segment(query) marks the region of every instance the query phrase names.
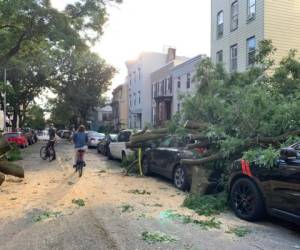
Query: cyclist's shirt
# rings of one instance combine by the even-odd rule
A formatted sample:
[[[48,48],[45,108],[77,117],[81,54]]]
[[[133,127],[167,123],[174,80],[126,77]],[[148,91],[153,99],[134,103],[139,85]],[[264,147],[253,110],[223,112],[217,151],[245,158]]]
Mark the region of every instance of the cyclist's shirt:
[[[75,133],[73,137],[74,147],[77,148],[81,148],[87,145],[88,139],[88,137],[86,133],[84,132],[78,132],[76,133]]]
[[[50,128],[48,132],[49,134],[49,139],[52,140],[55,138],[55,132],[53,128]]]

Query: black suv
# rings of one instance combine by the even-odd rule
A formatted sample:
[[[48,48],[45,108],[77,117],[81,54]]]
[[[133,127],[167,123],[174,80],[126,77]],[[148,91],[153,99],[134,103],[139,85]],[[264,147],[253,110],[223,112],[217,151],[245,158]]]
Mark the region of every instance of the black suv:
[[[231,168],[231,175],[229,183],[230,203],[236,215],[241,218],[250,221],[262,219],[266,213],[295,223],[300,225],[300,142],[287,148],[280,149],[280,155],[275,166],[268,168],[260,166],[255,163],[250,164],[243,160],[236,161]]]

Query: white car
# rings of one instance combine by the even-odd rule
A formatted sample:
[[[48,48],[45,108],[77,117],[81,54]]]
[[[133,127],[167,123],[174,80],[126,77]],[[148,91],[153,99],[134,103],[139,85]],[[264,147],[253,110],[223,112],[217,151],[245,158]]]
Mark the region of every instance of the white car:
[[[44,131],[39,131],[37,134],[37,136],[38,140],[43,141],[48,141],[49,139],[49,135],[47,130],[42,130]]]
[[[88,147],[91,148],[95,148],[97,147],[99,142],[103,139],[105,138],[105,134],[96,132],[91,132],[89,133],[88,134]]]
[[[133,151],[127,148],[126,147],[126,142],[129,142],[131,134],[133,134],[133,131],[131,130],[122,130],[118,135],[116,142],[111,142],[109,145],[108,159],[118,159],[125,160],[126,158],[134,153]]]

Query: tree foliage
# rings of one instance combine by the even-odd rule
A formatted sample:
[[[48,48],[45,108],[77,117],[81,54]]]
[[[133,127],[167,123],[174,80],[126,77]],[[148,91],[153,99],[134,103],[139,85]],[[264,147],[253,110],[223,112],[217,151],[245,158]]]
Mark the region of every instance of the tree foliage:
[[[68,126],[72,124],[76,126],[80,123],[85,123],[96,106],[102,105],[104,100],[102,94],[106,92],[111,82],[111,80],[115,72],[115,69],[105,63],[105,61],[100,58],[95,54],[88,52],[82,52],[74,51],[64,58],[58,76],[58,86],[56,86],[56,91],[57,97],[54,101],[54,105],[52,119],[55,123],[62,124]]]
[[[39,106],[35,104],[33,105],[31,105],[28,110],[28,113],[24,122],[25,126],[27,126],[33,129],[44,129],[46,124],[46,122],[44,116],[44,110]]]
[[[8,101],[13,111],[13,127],[19,122],[22,127],[26,115],[27,107],[46,89],[56,89],[60,96],[57,105],[69,105],[71,116],[74,101],[66,103],[63,99],[63,95],[69,96],[79,92],[93,100],[93,104],[98,103],[99,95],[103,93],[106,87],[100,90],[92,87],[94,83],[83,71],[79,74],[76,70],[88,70],[90,75],[92,70],[97,71],[96,66],[102,74],[96,80],[102,82],[102,86],[107,86],[112,75],[107,73],[109,66],[95,55],[90,53],[90,47],[103,33],[103,26],[107,20],[108,16],[106,9],[107,3],[112,2],[120,3],[120,0],[77,0],[67,6],[63,11],[59,11],[51,6],[50,0],[2,0],[0,4],[0,82],[3,78],[3,69],[7,68],[7,78],[10,84],[6,88]],[[74,50],[77,55],[76,61],[80,57],[80,63],[85,64],[82,69],[78,62],[74,67]],[[91,105],[82,101],[81,109],[85,108],[88,113]],[[67,73],[68,67],[68,62],[73,60],[73,69]],[[84,87],[91,85],[89,89],[83,89],[79,81],[81,77],[81,83],[85,81]],[[69,86],[75,93],[67,95]],[[1,91],[5,90],[1,82]],[[3,100],[0,96],[0,101],[3,107]],[[73,79],[77,78],[76,85]],[[80,109],[81,114],[85,113]]]
[[[260,162],[264,165],[268,165],[276,155],[274,151],[284,140],[288,139],[289,132],[296,131],[300,126],[300,63],[296,57],[296,52],[292,50],[281,62],[279,65],[274,65],[273,55],[276,51],[272,45],[271,41],[264,41],[260,43],[260,47],[256,57],[256,65],[242,73],[227,73],[224,69],[222,65],[213,65],[210,59],[204,59],[198,67],[197,76],[200,82],[196,94],[184,98],[183,103],[183,111],[181,115],[181,120],[196,120],[208,124],[208,128],[202,132],[204,137],[210,138],[210,155],[214,154],[218,157],[212,159],[232,160],[243,155],[252,160],[254,155],[264,155]],[[282,137],[281,134],[287,135]]]

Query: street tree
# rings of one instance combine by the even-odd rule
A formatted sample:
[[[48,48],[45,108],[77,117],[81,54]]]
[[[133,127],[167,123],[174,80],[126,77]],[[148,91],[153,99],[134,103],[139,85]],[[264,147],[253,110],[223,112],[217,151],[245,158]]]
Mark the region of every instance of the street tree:
[[[65,125],[67,126],[72,124],[76,126],[87,121],[92,112],[98,106],[102,104],[104,100],[103,95],[108,89],[115,72],[114,68],[110,66],[96,54],[87,51],[83,52],[74,50],[64,58],[63,62],[59,71],[57,84],[55,92],[57,96],[54,101],[52,116],[52,120],[61,125],[65,119]]]
[[[272,167],[278,154],[277,149],[283,144],[289,144],[294,140],[298,140],[300,123],[300,63],[297,59],[296,52],[292,50],[278,65],[274,64],[273,56],[276,52],[272,45],[271,41],[262,41],[256,57],[256,64],[245,72],[227,73],[221,65],[213,65],[209,59],[204,59],[199,66],[197,76],[200,83],[195,94],[184,98],[183,103],[183,111],[180,118],[175,121],[177,125],[183,125],[182,121],[191,120],[198,122],[197,138],[201,141],[199,145],[207,147],[208,151],[202,159],[185,163],[191,164],[228,166],[226,163],[243,156],[249,160],[259,160],[262,165]],[[176,129],[181,132],[185,129]]]

